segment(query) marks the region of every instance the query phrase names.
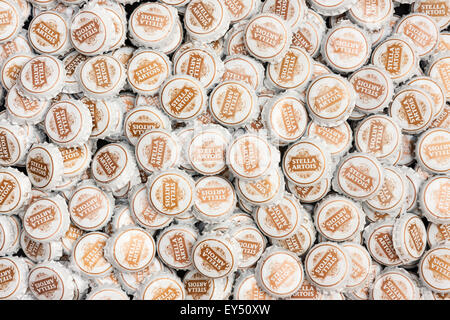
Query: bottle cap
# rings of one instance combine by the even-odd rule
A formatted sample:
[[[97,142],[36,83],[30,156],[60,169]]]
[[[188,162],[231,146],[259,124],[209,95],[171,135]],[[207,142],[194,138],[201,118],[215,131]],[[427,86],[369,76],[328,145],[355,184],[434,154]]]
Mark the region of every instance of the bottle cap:
[[[44,128],[47,135],[51,140],[52,142],[64,147],[73,147],[82,145],[88,140],[92,130],[92,120],[90,112],[88,108],[80,102],[76,100],[61,100],[50,107],[44,121]]]
[[[431,222],[441,224],[450,224],[450,218],[449,211],[450,203],[447,195],[450,191],[450,177],[437,175],[428,179],[422,186],[420,191],[419,200],[420,208],[423,215]]]
[[[129,202],[130,212],[134,221],[139,225],[144,228],[151,230],[157,230],[162,228],[170,224],[173,220],[171,217],[164,215],[158,213],[153,210],[150,205],[147,196],[147,190],[145,184],[141,184],[134,187],[129,194]]]
[[[276,0],[271,0],[267,1],[264,1],[261,10],[262,13],[271,13],[279,16],[285,20],[287,25],[293,28],[297,27],[305,18],[308,8],[306,5],[304,0],[300,0],[288,1],[282,4]]]
[[[85,234],[85,232],[74,225],[70,224],[69,228],[65,234],[61,239],[61,243],[65,254],[66,254],[70,256],[72,254],[72,250],[75,243],[79,238]]]
[[[292,237],[297,231],[304,218],[305,212],[299,201],[290,194],[286,193],[278,204],[267,206],[258,206],[254,211],[254,218],[256,223],[263,234],[273,239],[284,239]]]
[[[280,247],[272,246],[267,248],[258,262],[255,271],[255,277],[259,286],[267,293],[272,296],[278,298],[289,297],[299,290],[302,284],[304,277],[304,271],[300,259],[293,253]]]
[[[251,181],[239,179],[240,178],[235,179],[235,186],[238,197],[254,205],[269,205],[274,204],[280,201],[284,194],[285,184],[283,175],[280,169],[274,169],[266,177]]]
[[[327,16],[335,16],[345,12],[356,4],[356,0],[310,0],[309,2],[313,10],[322,15]]]
[[[262,254],[265,250],[267,241],[263,234],[259,230],[256,225],[252,223],[253,224],[246,224],[231,228],[229,232],[232,237],[238,242],[242,250],[242,259],[238,267],[242,269],[250,268],[254,266],[260,258]]]
[[[374,260],[379,263],[385,266],[397,266],[403,264],[396,252],[394,247],[393,240],[393,229],[395,220],[391,218],[387,218],[377,222],[369,224],[366,228],[364,232],[364,238],[367,249]]]
[[[91,147],[87,142],[78,147],[67,147],[69,148],[60,147],[59,150],[63,158],[64,170],[64,178],[78,177],[82,175],[88,167],[90,163],[92,156]]]
[[[336,195],[329,195],[316,205],[314,215],[315,228],[321,235],[330,241],[340,242],[341,241],[348,241],[353,239],[363,230],[365,222],[364,218],[365,216],[360,205],[348,198]]]
[[[206,233],[198,238],[193,247],[191,253],[192,258],[192,263],[195,269],[203,275],[212,278],[223,278],[233,273],[238,267],[241,261],[242,254],[242,250],[238,242],[227,234],[213,233]]]
[[[114,32],[109,32],[108,29],[114,26],[113,21],[110,14],[101,6],[93,4],[95,5],[89,5],[76,13],[72,18],[70,24],[70,37],[72,45],[77,51],[85,55],[92,56],[98,55],[110,50],[114,40],[115,34]]]
[[[30,59],[34,57],[34,54],[22,53],[16,53],[18,54],[11,55],[3,61],[0,72],[2,77],[0,78],[2,87],[8,91],[15,85],[18,78],[23,67]]]
[[[61,14],[55,11],[42,11],[32,19],[28,27],[28,36],[30,43],[34,50],[42,54],[48,54],[57,56],[65,54],[71,47],[71,44],[69,38],[69,31],[68,24],[65,17]]]
[[[244,42],[249,53],[256,58],[265,62],[276,62],[281,61],[290,47],[292,36],[291,28],[287,24],[283,18],[277,15],[268,13],[261,13],[250,19],[244,30]]]
[[[372,286],[371,297],[374,300],[416,300],[419,296],[419,289],[416,282],[406,270],[401,268],[387,268],[377,276]]]
[[[333,160],[339,158],[344,155],[348,152],[352,145],[353,136],[352,131],[348,122],[344,122],[337,126],[331,127],[319,125],[316,122],[312,121],[308,123],[306,131],[306,135],[310,138],[316,139],[320,141],[326,148],[330,153]]]
[[[206,45],[187,43],[180,47],[173,57],[173,66],[174,74],[180,75],[184,74],[192,77],[198,80],[203,85],[205,89],[212,89],[221,79],[225,70],[224,69],[224,64],[216,52]]]
[[[53,144],[43,143],[45,144],[34,144],[27,154],[26,167],[28,177],[33,185],[41,189],[48,190],[55,188],[61,181],[63,176],[64,170],[63,158],[61,153],[57,147]]]
[[[402,35],[393,35],[378,44],[372,52],[371,63],[387,72],[390,76],[394,84],[399,84],[409,79],[413,76],[418,73],[418,65],[419,61],[413,44],[410,39]]]
[[[17,254],[20,248],[21,248],[20,244],[21,228],[22,228],[21,223],[21,218],[15,215],[11,215],[13,216],[7,216],[7,219],[9,219],[11,223],[12,227],[12,232],[8,232],[7,238],[10,234],[11,236],[11,241],[7,248],[5,248],[5,253],[6,255],[10,255]]]
[[[38,264],[31,269],[28,276],[28,288],[37,300],[72,300],[74,297],[74,285],[73,278],[70,271],[60,263],[52,261],[49,261]]]
[[[114,134],[118,132],[116,127],[121,120],[121,107],[116,100],[97,100],[91,99],[87,97],[84,97],[79,100],[86,106],[87,106],[91,114],[92,124],[92,130],[90,138],[93,139],[103,139]]]
[[[264,76],[264,68],[262,64],[256,60],[249,56],[241,54],[234,54],[227,57],[224,61],[224,71],[221,81],[227,81],[232,80],[245,82],[249,85],[255,90],[258,91],[262,88],[263,84]]]
[[[434,56],[427,67],[426,74],[441,83],[442,83],[448,101],[450,98],[450,79],[448,76],[448,72],[450,61],[450,53],[442,53]]]
[[[28,266],[23,258],[15,257],[0,257],[0,274],[2,274],[2,277],[0,281],[0,300],[14,300],[22,298],[25,295],[28,288],[27,278],[28,272]]]
[[[320,50],[320,45],[326,29],[325,23],[322,17],[309,9],[307,9],[307,13],[304,20],[296,27],[292,29],[292,46],[300,47],[304,49],[311,57],[315,57],[319,54]]]
[[[105,233],[94,231],[96,232],[90,232],[78,238],[73,247],[71,258],[71,267],[84,276],[90,278],[98,278],[103,277],[112,272],[113,268],[111,264],[106,260],[103,251],[109,237]]]
[[[74,224],[80,228],[87,231],[100,230],[109,222],[112,216],[114,203],[112,196],[106,193],[92,183],[90,182],[84,182],[74,190],[70,198],[68,206],[71,219]]]
[[[392,234],[393,244],[397,254],[404,264],[410,264],[417,261],[424,253],[426,246],[426,240],[427,234],[425,226],[421,219],[417,215],[405,212],[400,215],[400,217],[396,219]]]
[[[368,300],[370,299],[371,289],[373,282],[378,275],[381,271],[382,267],[377,263],[373,261],[371,261],[370,269],[369,274],[364,283],[362,286],[353,290],[346,292],[346,295],[349,299],[354,300]]]
[[[129,300],[129,298],[125,292],[119,287],[116,285],[103,285],[97,287],[92,290],[86,298],[86,300]]]
[[[330,154],[321,142],[312,138],[302,138],[301,140],[289,146],[284,155],[282,162],[283,171],[287,179],[297,185],[303,187],[311,186],[318,183],[323,179],[330,178],[332,166]]]
[[[177,121],[185,121],[194,119],[200,116],[205,111],[207,102],[207,96],[204,88],[200,82],[191,76],[185,75],[175,75],[175,76],[168,78],[160,87],[159,95],[161,107],[169,116],[171,118]]]
[[[162,272],[153,275],[147,280],[141,284],[137,291],[136,298],[140,300],[184,300],[186,295],[183,284],[179,278],[175,275],[171,273],[167,272]]]
[[[193,212],[198,220],[210,223],[216,223],[225,220],[232,214],[236,204],[236,193],[231,183],[227,179],[220,176],[205,176],[197,180],[195,186]]]
[[[313,203],[318,201],[322,199],[326,195],[327,195],[330,190],[331,186],[331,179],[327,178],[321,180],[317,183],[306,187],[302,187],[297,185],[290,181],[289,180],[287,185],[290,192],[296,196],[302,203]]]
[[[5,103],[6,113],[9,119],[14,122],[20,124],[28,123],[29,124],[35,124],[41,122],[43,119],[51,102],[50,100],[40,100],[23,96],[23,92],[19,89],[18,85],[14,85],[8,92],[5,99]]]
[[[119,282],[124,289],[128,294],[135,294],[140,285],[153,274],[161,272],[165,270],[165,268],[161,261],[156,257],[155,257],[151,264],[143,270],[136,272],[125,272],[117,271],[117,278]]]
[[[269,63],[266,74],[266,83],[271,87],[281,90],[285,90],[294,89],[300,91],[307,87],[313,73],[313,69],[312,60],[307,52],[302,47],[291,46],[280,61]]]
[[[21,30],[22,25],[26,19],[23,19],[21,15],[21,10],[18,5],[16,1],[13,2],[5,0],[0,0],[0,12],[4,12],[2,27],[2,31],[0,37],[0,43],[6,43],[13,40],[18,34]]]
[[[33,52],[32,49],[27,40],[26,32],[23,31],[20,33],[15,37],[11,40],[6,40],[6,42],[0,44],[0,63],[11,55],[18,53],[25,53],[30,54]],[[5,1],[1,2],[4,3]]]
[[[442,112],[434,119],[429,128],[434,128],[439,127],[446,128],[450,128],[450,104],[447,104],[444,108]]]
[[[441,30],[446,29],[450,23],[450,18],[448,14],[449,7],[447,1],[437,0],[418,0],[414,2],[413,7],[414,12],[417,12],[425,14],[433,18],[438,26]]]
[[[43,242],[48,242],[58,240],[66,233],[69,227],[70,223],[69,215],[66,203],[61,196],[55,196],[53,197],[48,197],[36,200],[27,209],[23,218],[23,226],[29,237],[36,241]]]
[[[157,107],[151,106],[138,106],[133,108],[128,112],[124,118],[124,135],[132,145],[136,145],[140,136],[148,130],[153,129],[170,129],[171,126],[170,121],[167,116],[160,111]]]
[[[126,79],[125,70],[121,62],[115,58],[109,55],[97,55],[99,56],[92,57],[88,59],[77,68],[79,84],[84,94],[90,98],[100,100],[115,97],[124,86]]]
[[[224,37],[225,41],[224,46],[224,52],[226,56],[237,55],[243,55],[247,56],[248,52],[245,45],[244,38],[244,33],[245,27],[249,20],[244,20],[233,25],[233,27],[226,33]]]
[[[325,126],[336,126],[344,122],[350,115],[355,105],[356,95],[352,85],[345,79],[335,74],[327,74],[315,78],[310,84],[306,92],[306,102],[309,112],[310,117],[319,124]]]
[[[274,148],[263,136],[249,133],[238,136],[234,139],[229,146],[226,153],[226,162],[231,172],[238,178],[246,180],[254,180],[259,179],[269,174],[279,163],[279,151]]]
[[[270,295],[263,290],[259,285],[255,275],[256,272],[248,270],[239,275],[234,285],[233,292],[233,300],[275,300],[275,298]]]
[[[168,267],[178,270],[182,270],[191,268],[191,250],[198,237],[198,232],[194,228],[187,225],[179,224],[177,225],[173,225],[162,230],[157,239],[156,246],[158,256]]]
[[[76,76],[77,74],[77,68],[90,57],[82,54],[75,50],[68,52],[68,54],[63,58],[62,62],[66,73],[65,84],[62,91],[66,93],[77,93],[82,92],[78,81]]]
[[[61,241],[44,242],[37,242],[30,238],[23,229],[20,236],[20,246],[26,257],[33,262],[39,262],[59,259],[63,253],[63,249]]]
[[[347,73],[357,70],[365,64],[370,57],[371,49],[371,44],[370,39],[367,33],[355,25],[345,20],[341,22],[334,27],[326,34],[322,43],[321,51],[323,59],[326,61],[327,65],[336,71],[342,73]]]
[[[348,282],[346,286],[346,291],[353,291],[362,288],[366,283],[370,276],[371,270],[372,260],[370,255],[368,251],[362,245],[352,242],[346,242],[342,244],[342,245],[347,254],[351,261],[351,273]]]
[[[27,61],[23,66],[17,81],[18,85],[25,96],[32,98],[36,98],[40,100],[54,98],[57,94],[61,92],[65,82],[65,71],[62,62],[53,56],[45,55],[39,55]]]
[[[108,239],[104,248],[104,256],[114,267],[123,272],[136,272],[142,270],[150,264],[154,258],[156,253],[155,242],[152,236],[148,232],[141,228],[136,226],[126,226],[117,231]]]
[[[107,275],[107,276],[99,278],[90,278],[91,286],[95,288],[103,286],[111,286],[118,287],[120,284],[115,275],[116,274],[112,272]]]
[[[383,111],[391,101],[394,92],[394,88],[392,80],[387,72],[383,69],[376,66],[369,65],[361,68],[352,74],[348,79],[354,88],[356,95],[355,110],[365,113],[375,113]]]
[[[14,245],[15,239],[17,235],[17,231],[12,218],[8,216],[1,215],[0,218],[0,255],[2,256],[13,253],[12,251]]]
[[[194,202],[194,192],[195,188],[193,179],[188,175],[180,170],[176,169],[171,169],[163,172],[160,172],[153,174],[147,183],[148,197],[150,205],[155,212],[166,216],[173,217],[177,216],[186,212],[190,209]]]
[[[135,221],[134,220],[131,215],[130,209],[128,203],[124,204],[115,204],[112,220],[109,223],[105,229],[108,234],[112,234],[118,230],[122,227],[130,225],[136,225]]]
[[[187,158],[189,167],[202,175],[212,175],[222,173],[226,168],[225,151],[231,139],[231,134],[224,128],[217,125],[209,125],[201,128],[201,130],[197,130],[193,129],[193,132],[185,145],[186,146],[185,157]]]
[[[178,18],[177,11],[174,7],[161,3],[143,3],[133,10],[129,19],[128,25],[130,36],[130,40],[141,48],[142,46],[156,49],[160,49],[169,44],[172,39],[177,28],[177,22]]]
[[[408,86],[412,86],[420,88],[427,92],[432,99],[434,103],[432,105],[433,109],[433,113],[432,118],[434,119],[440,115],[441,115],[443,111],[446,106],[446,101],[445,90],[443,86],[436,80],[430,77],[423,76],[419,76],[412,79],[407,83]]]
[[[430,223],[428,224],[427,233],[427,240],[429,247],[433,247],[442,242],[450,240],[450,224],[440,224]]]
[[[209,105],[212,115],[217,122],[227,127],[242,127],[255,119],[257,115],[257,98],[253,88],[252,88],[242,81],[228,80],[217,85],[211,93],[209,97]]]
[[[291,237],[284,239],[279,240],[271,238],[270,241],[275,245],[280,246],[300,256],[304,255],[311,248],[314,243],[316,239],[316,231],[309,215],[304,214],[304,218],[302,222],[297,229],[295,233]]]
[[[168,55],[174,53],[181,45],[184,39],[184,29],[180,19],[176,19],[176,26],[174,32],[174,33],[170,38],[170,43],[160,48],[160,49],[164,54]]]
[[[433,118],[433,101],[429,94],[421,88],[406,86],[401,88],[394,96],[389,109],[389,114],[399,125],[405,133],[416,134],[421,132],[428,128]]]
[[[392,18],[394,11],[394,6],[392,1],[386,0],[380,0],[368,2],[363,0],[358,0],[355,5],[352,6],[347,13],[348,17],[354,22],[364,28],[371,30],[379,30],[388,25],[391,18]]]
[[[368,154],[362,153],[350,153],[341,160],[334,174],[332,185],[334,190],[353,199],[362,201],[370,199],[376,196],[381,189],[384,179],[384,169],[378,160],[374,157]]]
[[[142,134],[136,144],[135,150],[135,154],[138,165],[147,173],[151,173],[160,170],[165,170],[169,168],[176,167],[179,162],[181,150],[181,147],[177,138],[173,133],[165,129],[155,129],[147,130],[144,134]]]
[[[434,128],[428,130],[419,136],[416,146],[415,154],[419,165],[426,171],[436,174],[445,174],[450,172],[450,166],[449,162],[450,156],[450,130],[443,128]]]
[[[418,55],[422,58],[431,55],[435,50],[438,44],[439,32],[439,28],[433,18],[425,14],[417,13],[413,13],[405,16],[400,19],[392,32],[403,35],[411,39],[415,46],[414,47]]]
[[[419,264],[419,274],[421,282],[428,288],[434,292],[439,293],[448,293],[450,289],[447,270],[449,269],[450,262],[448,258],[450,251],[450,246],[449,242],[445,242],[433,247],[424,254]]]
[[[130,182],[134,185],[138,178],[138,171],[133,152],[130,147],[124,143],[110,143],[97,150],[97,151],[93,158],[91,167],[92,175],[98,185],[103,188],[109,191],[116,191],[126,186]]]
[[[105,11],[109,16],[111,20],[113,29],[111,42],[110,45],[110,50],[114,50],[119,48],[123,46],[126,39],[127,29],[127,24],[126,13],[122,5],[118,3],[112,2],[107,2],[101,3],[101,1],[96,2],[105,9]]]
[[[225,4],[217,0],[191,0],[187,6],[184,18],[184,26],[191,39],[204,43],[208,43],[217,40],[223,36],[229,28],[231,16]]]
[[[351,261],[344,247],[338,244],[331,242],[321,242],[310,249],[305,259],[305,273],[309,282],[321,289],[328,291],[339,291],[345,288],[349,281],[352,269]]]
[[[18,170],[11,167],[2,167],[0,170],[0,213],[10,215],[17,214],[20,209],[21,211],[31,198],[31,184],[28,177]]]

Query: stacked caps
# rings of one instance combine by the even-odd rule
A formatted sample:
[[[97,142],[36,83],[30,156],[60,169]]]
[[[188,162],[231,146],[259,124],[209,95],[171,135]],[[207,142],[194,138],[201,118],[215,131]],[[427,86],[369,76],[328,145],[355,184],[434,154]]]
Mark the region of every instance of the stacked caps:
[[[4,102],[0,118],[0,299],[78,300],[271,299],[440,300],[450,298],[450,32],[450,1],[346,0],[163,0],[156,2],[119,0],[45,1],[0,0],[0,99]]]

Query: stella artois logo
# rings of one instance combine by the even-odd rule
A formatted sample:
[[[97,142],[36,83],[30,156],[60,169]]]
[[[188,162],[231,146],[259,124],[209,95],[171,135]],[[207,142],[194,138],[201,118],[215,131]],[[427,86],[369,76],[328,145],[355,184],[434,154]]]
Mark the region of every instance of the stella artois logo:
[[[421,125],[424,121],[423,115],[422,114],[418,103],[414,94],[407,94],[402,98],[400,102],[401,106],[403,112],[409,125]]]
[[[383,123],[382,121],[375,121],[375,120],[370,122],[370,125],[368,135],[368,141],[367,146],[368,150],[370,153],[374,153],[381,152],[383,148],[383,145],[386,127]]]
[[[33,158],[30,158],[27,162],[27,172],[31,173],[37,177],[44,179],[48,177],[49,175],[49,169],[48,165],[42,158],[42,157],[37,156]]]
[[[295,32],[293,33],[292,38],[292,45],[297,46],[303,48],[308,52],[310,52],[313,50],[313,46],[310,41],[308,37],[304,34],[302,28],[300,28]]]
[[[275,289],[279,288],[289,281],[289,280],[295,273],[297,269],[297,267],[295,263],[289,260],[285,260],[276,265],[273,269],[272,273],[268,276],[268,280],[271,287]]]
[[[103,251],[106,244],[106,241],[102,240],[98,240],[91,244],[90,244],[85,248],[83,256],[81,258],[82,263],[83,261],[84,268],[85,268],[90,271],[94,269],[97,264],[102,260],[103,260]]]
[[[363,9],[364,15],[368,17],[374,17],[378,16],[380,7],[380,3],[381,4],[379,0],[364,0],[359,2],[359,4],[361,4]]]
[[[382,186],[379,192],[376,197],[380,204],[384,206],[388,206],[393,200],[395,196],[394,195],[394,190],[396,187],[395,183],[393,181],[386,177]]]
[[[11,154],[9,146],[9,143],[6,132],[2,131],[1,133],[0,131],[0,159],[4,161],[10,161],[11,159]]]
[[[336,211],[336,212],[332,214],[323,222],[322,226],[327,230],[331,232],[335,232],[339,230],[344,226],[350,222],[352,218],[352,212],[350,208],[346,206],[343,206],[343,207]]]
[[[125,260],[130,266],[137,267],[142,259],[145,247],[145,239],[143,235],[139,234],[133,234],[130,238],[128,242],[124,244]]]
[[[26,218],[26,221],[27,225],[33,229],[37,229],[55,220],[56,216],[56,211],[54,207],[53,206],[49,206],[37,212],[32,214]]]
[[[280,108],[281,114],[281,118],[287,135],[291,136],[296,134],[299,130],[299,126],[295,110],[292,104],[290,103],[284,103]]]
[[[442,184],[438,190],[437,191],[437,200],[436,207],[439,212],[446,216],[448,216],[450,211],[450,183],[446,182],[446,183]]]
[[[442,139],[439,139],[439,138],[434,141],[423,146],[424,151],[428,158],[431,159],[440,161],[445,162],[443,161],[448,161],[450,158],[450,141],[446,140],[438,141]]]
[[[327,111],[331,107],[341,102],[344,98],[344,94],[343,90],[339,87],[338,86],[334,86],[330,88],[328,88],[328,87],[323,90],[314,98],[314,105],[317,111],[320,112]]]
[[[102,209],[103,199],[101,194],[91,195],[87,195],[89,194],[83,196],[81,201],[71,208],[73,215],[81,219],[91,218],[95,218],[98,212]]]
[[[250,239],[237,239],[238,242],[242,250],[242,253],[244,257],[254,257],[261,249],[261,245],[259,242],[248,240]]]
[[[205,264],[209,266],[213,269],[218,272],[224,271],[230,267],[229,263],[223,258],[221,254],[219,254],[219,251],[214,248],[213,248],[206,244],[205,244],[201,246],[200,251],[200,257],[204,262]]]
[[[167,179],[163,179],[162,186],[163,201],[162,202],[164,209],[169,211],[174,209],[178,207],[179,203],[179,198],[180,192],[178,183],[179,182],[174,179],[170,178],[165,178]]]
[[[283,58],[280,64],[280,68],[278,76],[279,81],[286,83],[294,80],[294,79],[296,68],[298,61],[298,57],[292,51],[288,51],[284,57]]]
[[[138,25],[147,28],[151,31],[163,30],[165,29],[167,25],[169,20],[167,16],[158,14],[153,12],[145,12],[141,11],[136,14],[136,20]]]
[[[450,240],[450,225],[448,224],[441,224],[437,225],[438,230],[442,239],[445,240]]]
[[[285,20],[287,20],[289,17],[289,10],[290,0],[275,0],[273,11],[275,14],[281,17]]]
[[[159,170],[163,167],[167,151],[168,152],[169,151],[167,147],[167,139],[166,139],[162,137],[159,137],[152,139],[150,144],[146,148],[146,154],[148,158],[147,160],[150,165],[154,168]]]
[[[259,168],[259,151],[256,145],[250,141],[247,140],[240,144],[240,148],[242,159],[243,159],[242,164],[244,171],[250,173],[254,171],[258,168]]]
[[[51,276],[49,277],[45,277],[41,279],[36,280],[30,283],[31,289],[39,295],[50,295],[57,290],[58,290],[58,280],[56,276]]]
[[[73,30],[72,34],[72,38],[81,44],[87,41],[93,41],[90,39],[94,39],[100,32],[100,25],[97,19],[91,19],[80,27]]]
[[[72,132],[72,131],[69,117],[71,116],[67,113],[67,109],[62,107],[58,107],[52,109],[53,118],[56,125],[56,129],[58,133],[59,136],[63,139],[68,137]]]
[[[416,223],[412,223],[407,226],[407,231],[412,241],[412,243],[414,247],[418,253],[422,253],[421,252],[425,245],[422,239],[422,231],[421,231]]]
[[[31,62],[32,83],[34,88],[36,89],[41,88],[45,85],[47,84],[47,80],[46,65],[44,61],[37,59]]]
[[[72,225],[70,225],[69,228],[65,234],[65,236],[64,237],[69,239],[73,241],[77,240],[80,236],[82,236],[84,232],[76,227]]]
[[[15,273],[13,267],[5,267],[4,265],[0,265],[0,290],[1,290],[7,287],[10,282],[14,280]]]
[[[198,198],[201,203],[205,203],[213,206],[217,206],[224,202],[228,201],[229,198],[231,194],[230,195],[230,190],[229,188],[218,185],[216,186],[210,186],[202,187],[198,188],[197,193]]]
[[[177,299],[180,294],[178,290],[177,289],[170,286],[166,288],[159,288],[153,298],[153,300],[173,300]]]
[[[87,56],[86,56],[82,54],[78,53],[65,61],[65,67],[66,75],[69,77],[73,76],[78,65],[87,60]]]
[[[380,232],[375,235],[375,241],[386,257],[391,261],[397,261],[399,258],[396,253],[394,248],[391,234],[387,232]]]
[[[316,288],[312,285],[303,281],[303,283],[299,290],[292,296],[292,298],[299,299],[317,299],[319,294],[318,293]]]
[[[429,1],[422,1],[418,6],[417,11],[433,17],[444,17],[448,15],[449,11],[449,9],[446,1],[441,1],[431,0]]]
[[[272,183],[271,183],[269,178],[267,176],[265,179],[259,180],[255,182],[249,182],[248,185],[252,190],[256,191],[256,193],[264,197],[268,197],[271,193],[273,188]]]
[[[321,167],[320,161],[317,156],[318,155],[312,155],[308,152],[306,151],[302,151],[304,152],[299,152],[297,155],[290,157],[288,164],[288,170],[291,172],[307,172],[316,171],[320,169]]]
[[[6,76],[12,80],[12,81],[16,81],[22,69],[22,66],[20,65],[10,65],[6,70]]]
[[[158,128],[160,128],[160,123],[152,121],[150,120],[152,119],[142,119],[142,121],[133,121],[129,122],[128,126],[131,136],[135,138],[139,138],[143,133],[151,129]]]
[[[331,47],[335,53],[344,57],[349,57],[347,56],[354,57],[360,55],[363,49],[363,45],[364,44],[359,41],[348,39],[338,38],[336,38],[331,40]]]
[[[176,115],[178,115],[186,111],[193,101],[198,94],[197,90],[195,88],[185,85],[175,93],[169,103],[169,107],[172,112]]]
[[[81,148],[79,147],[73,147],[69,148],[59,148],[59,152],[60,150],[62,157],[63,155],[63,161],[65,166],[69,166],[69,165],[72,161],[80,159],[83,155],[84,154]]]
[[[139,63],[138,67],[132,71],[133,75],[133,80],[138,84],[154,81],[154,77],[155,78],[164,72],[165,68],[161,62],[157,60],[148,60],[144,59],[143,61]]]
[[[211,287],[212,281],[213,280],[207,279],[209,280],[201,279],[192,279],[190,280],[186,280],[185,283],[185,289],[188,295],[193,296],[194,300],[198,300],[199,299],[204,295],[208,293]]]
[[[228,86],[224,96],[220,111],[220,117],[224,119],[233,119],[236,115],[236,114],[239,109],[239,107],[242,103],[241,97],[242,95],[241,91],[236,87],[234,86]]]
[[[292,225],[284,208],[280,205],[274,205],[276,206],[271,206],[267,208],[266,207],[267,215],[271,221],[273,226],[279,231],[285,231],[292,227]]]
[[[252,80],[250,75],[246,73],[246,70],[242,68],[227,68],[222,77],[222,81],[224,81],[233,80],[246,82],[247,84],[252,85]]]
[[[353,83],[353,86],[355,90],[358,94],[367,96],[374,99],[378,99],[383,94],[384,90],[384,86],[380,84],[370,80],[359,77],[356,77]]]
[[[344,142],[346,137],[346,135],[335,127],[326,127],[315,125],[314,128],[314,133],[329,143],[329,144],[338,145]]]
[[[5,11],[0,11],[0,26],[3,30],[3,28],[11,25],[13,21],[13,14],[11,10],[3,10]]]
[[[270,26],[266,26],[255,24],[254,26],[253,24],[251,31],[251,35],[252,39],[256,41],[260,46],[265,47],[275,48],[276,46],[280,45],[283,39],[283,35],[278,33],[274,30],[272,29],[271,31]]]
[[[315,264],[311,272],[312,275],[317,278],[321,279],[325,279],[333,269],[337,268],[337,265],[339,261],[337,253],[335,249],[334,249],[329,248],[325,253]]]
[[[186,264],[190,261],[188,253],[188,247],[187,247],[185,239],[182,233],[177,233],[172,236],[169,239],[173,257],[175,261],[182,264]]]
[[[402,46],[398,44],[392,44],[388,46],[387,47],[385,55],[385,68],[388,72],[392,74],[396,74],[400,72],[402,65]]]
[[[359,189],[364,191],[368,191],[372,189],[374,185],[373,184],[373,177],[367,174],[363,168],[358,168],[352,165],[349,166],[343,170],[343,176],[346,180]]]
[[[384,294],[389,300],[405,300],[407,299],[405,294],[404,293],[396,283],[390,277],[386,277],[383,281],[381,285],[381,290]]]
[[[98,154],[97,159],[97,161],[103,171],[107,176],[111,178],[115,175],[119,168],[119,166],[117,162],[117,157],[107,150]]]
[[[243,11],[245,8],[245,4],[240,0],[224,0],[224,3],[227,8],[231,14],[231,15],[235,17],[239,17],[243,12]]]
[[[16,184],[13,180],[7,179],[3,179],[0,183],[0,206],[6,204],[11,194],[16,186]]]
[[[417,45],[422,48],[430,45],[433,41],[433,36],[424,30],[425,29],[420,26],[412,23],[406,23],[404,27],[403,33],[407,36]]]
[[[111,81],[110,72],[108,68],[108,64],[105,58],[100,58],[95,61],[92,65],[92,66],[95,76],[96,85],[99,87],[106,88],[110,87],[112,83]]]
[[[53,24],[49,22],[40,21],[34,24],[33,25],[32,32],[33,32],[38,36],[40,40],[49,45],[55,47],[59,44],[61,36],[59,32],[56,29],[56,25]]]
[[[204,61],[204,56],[200,54],[196,53],[191,53],[188,60],[186,74],[191,76],[197,79],[198,81],[201,77],[201,71],[203,70],[205,62]]]
[[[194,18],[199,25],[205,30],[209,29],[212,25],[215,20],[214,15],[214,8],[206,3],[205,3],[201,1],[196,1],[198,2],[194,2],[191,6],[191,12]]]
[[[450,281],[450,264],[449,257],[447,256],[442,257],[435,255],[431,254],[428,260],[428,269],[432,272],[434,277],[438,280],[445,281]]]

